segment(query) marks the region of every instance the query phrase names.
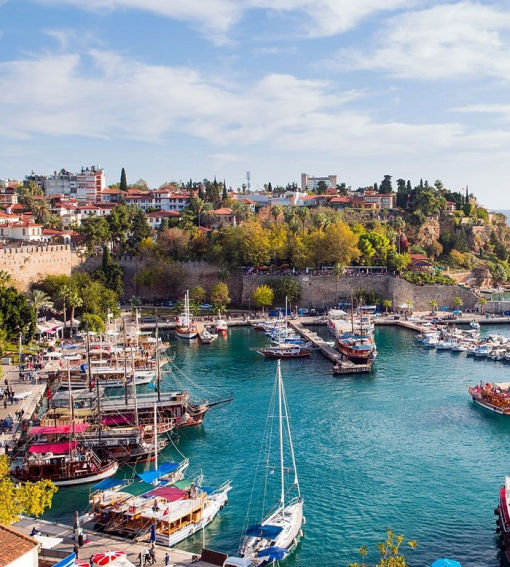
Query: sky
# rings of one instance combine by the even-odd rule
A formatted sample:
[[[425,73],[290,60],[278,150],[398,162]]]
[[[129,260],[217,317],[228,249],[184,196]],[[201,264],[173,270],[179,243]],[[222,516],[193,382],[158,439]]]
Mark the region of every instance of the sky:
[[[335,175],[354,189],[380,182],[385,173],[417,184],[421,178],[432,183],[438,178],[450,190],[470,190],[489,208],[510,209],[510,193],[506,186],[510,154],[510,5],[509,1],[357,0],[0,0],[0,178],[20,179],[32,171],[45,175],[61,168],[76,170],[95,163],[104,167],[108,183],[116,183],[124,166],[130,183],[142,178],[155,188],[165,182],[216,177],[236,189],[246,182],[246,172],[250,171],[252,188],[300,181],[300,174]]]

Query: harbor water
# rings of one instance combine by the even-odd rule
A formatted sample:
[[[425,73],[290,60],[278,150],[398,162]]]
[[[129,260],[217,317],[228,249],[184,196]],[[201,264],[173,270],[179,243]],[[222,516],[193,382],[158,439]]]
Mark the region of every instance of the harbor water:
[[[418,541],[417,549],[406,552],[409,565],[423,566],[440,557],[456,558],[465,567],[500,566],[493,511],[497,504],[499,487],[510,472],[510,418],[495,415],[474,405],[467,394],[467,386],[481,381],[509,381],[510,364],[466,357],[464,353],[439,352],[417,348],[412,331],[390,327],[375,329],[379,353],[373,374],[337,377],[330,374],[331,364],[316,352],[310,359],[282,360],[282,370],[290,409],[296,458],[305,506],[305,536],[295,553],[286,561],[285,566],[345,566],[359,559],[358,547],[368,545],[370,561],[376,559],[376,542],[384,538],[387,527]],[[227,509],[204,531],[206,546],[235,554],[243,528],[275,373],[275,362],[266,360],[248,348],[266,343],[263,336],[250,328],[229,329],[228,337],[209,345],[181,341],[170,335],[175,366],[204,390],[200,392],[188,382],[182,384],[199,396],[233,392],[233,402],[210,409],[202,426],[181,431],[178,447],[191,461],[190,472],[203,470],[206,486],[217,486],[229,478],[234,482]],[[88,487],[61,489],[45,518],[71,522],[74,510],[86,508]],[[203,538],[198,534],[178,547],[198,552]],[[171,389],[175,376],[182,378],[179,372],[164,373],[165,389]],[[510,330],[491,326],[487,332],[510,335]],[[160,459],[176,457],[172,449],[168,448]],[[254,501],[260,496],[255,489]]]

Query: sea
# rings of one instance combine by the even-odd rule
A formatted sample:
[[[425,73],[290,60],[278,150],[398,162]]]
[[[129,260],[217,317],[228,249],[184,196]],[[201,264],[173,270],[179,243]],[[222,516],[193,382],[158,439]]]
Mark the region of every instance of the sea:
[[[440,556],[458,560],[463,567],[500,566],[494,510],[498,500],[498,491],[510,469],[510,418],[496,415],[474,405],[467,392],[468,385],[486,381],[509,381],[510,367],[507,363],[471,358],[446,351],[425,350],[415,345],[415,333],[401,328],[376,328],[375,336],[379,352],[372,375],[332,376],[331,363],[316,351],[309,359],[283,360],[281,366],[288,400],[294,444],[306,519],[303,538],[295,553],[284,562],[287,567],[345,566],[360,559],[358,549],[366,544],[370,563],[377,561],[377,542],[384,540],[387,528],[418,541],[417,549],[403,548],[410,566],[427,566]],[[181,431],[177,449],[191,459],[190,475],[203,471],[206,486],[215,487],[230,479],[233,485],[228,505],[203,533],[206,547],[235,554],[249,510],[264,496],[261,484],[253,484],[277,365],[249,349],[266,343],[264,336],[250,328],[231,328],[227,336],[210,345],[185,342],[170,335],[173,371],[164,373],[165,389],[187,386],[198,398],[234,395],[230,403],[212,408],[206,415],[202,426]],[[75,509],[86,510],[89,486],[60,489],[46,518],[71,523]],[[197,535],[178,546],[199,553],[202,543],[202,535]],[[278,473],[270,480],[266,498],[277,497]],[[489,326],[483,332],[510,335],[510,327]],[[179,458],[176,448],[167,448],[159,460]],[[267,467],[278,466],[277,453]],[[128,476],[131,471],[125,468],[117,476]],[[326,337],[325,326],[315,329]]]

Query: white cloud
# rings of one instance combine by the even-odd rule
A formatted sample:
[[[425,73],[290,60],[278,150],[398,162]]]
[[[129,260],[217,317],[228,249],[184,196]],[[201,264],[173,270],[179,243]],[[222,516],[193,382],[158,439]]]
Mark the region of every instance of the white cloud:
[[[456,77],[473,77],[489,76],[502,78],[506,80],[510,77],[510,11],[478,3],[466,1],[440,5],[429,9],[410,12],[391,18],[379,33],[374,47],[370,50],[340,50],[332,62],[344,69],[359,70],[382,70],[398,77],[420,79],[450,79]]]
[[[470,113],[487,114],[494,114],[499,116],[506,121],[510,121],[510,104],[476,104],[474,105],[469,105],[462,107],[458,107],[453,109],[454,111]]]
[[[414,5],[416,0],[351,0],[183,0],[34,0],[47,5],[67,5],[91,11],[105,12],[117,9],[132,9],[148,11],[166,17],[190,22],[196,26],[203,27],[202,31],[216,42],[226,42],[230,41],[224,34],[232,28],[247,11],[258,9],[287,14],[294,13],[304,16],[306,20],[299,31],[300,37],[316,37],[333,35],[344,32],[354,27],[363,19],[374,13],[393,10]],[[299,30],[294,29],[294,34]]]

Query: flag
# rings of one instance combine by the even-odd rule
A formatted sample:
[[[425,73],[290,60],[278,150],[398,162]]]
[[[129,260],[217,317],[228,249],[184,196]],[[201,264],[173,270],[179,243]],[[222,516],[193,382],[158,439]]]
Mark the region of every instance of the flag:
[[[50,388],[48,387],[46,391],[46,397],[49,401],[52,397],[52,394]]]
[[[167,507],[167,508],[163,514],[164,517],[166,515],[169,514],[169,507]]]

